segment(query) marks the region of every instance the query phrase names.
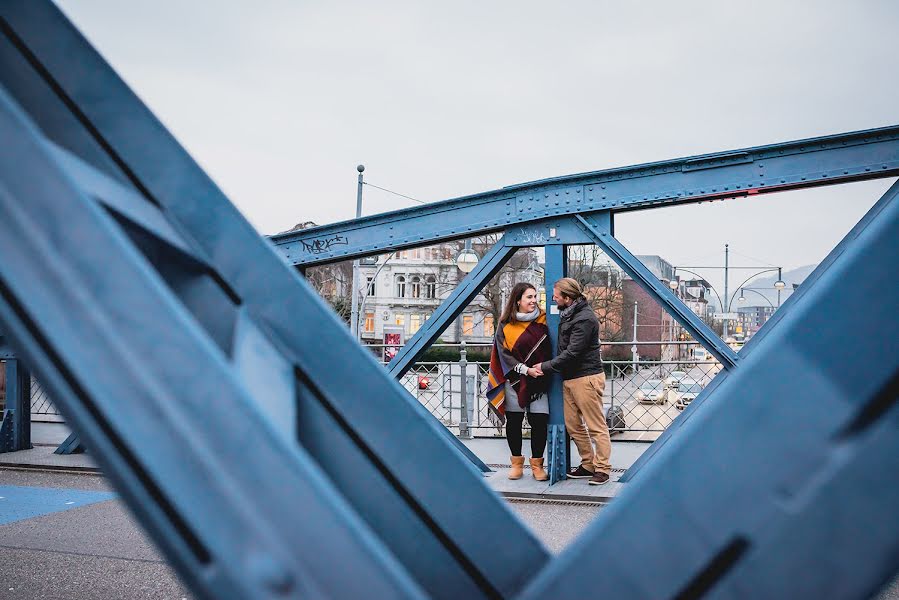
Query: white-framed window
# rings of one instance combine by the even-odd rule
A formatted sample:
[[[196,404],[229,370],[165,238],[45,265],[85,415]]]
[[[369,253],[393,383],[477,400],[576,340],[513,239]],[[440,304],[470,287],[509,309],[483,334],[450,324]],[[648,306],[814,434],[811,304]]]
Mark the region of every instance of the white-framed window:
[[[375,284],[374,277],[368,276],[370,277],[366,277],[366,296],[375,296]]]
[[[426,298],[431,299],[436,299],[436,277],[432,275],[427,275],[425,281],[425,294]]]
[[[412,298],[421,298],[421,278],[418,276],[413,276],[410,281],[410,289]]]
[[[414,334],[420,329],[422,321],[420,314],[410,314],[410,324],[409,333]]]
[[[406,293],[406,278],[402,275],[398,275],[396,278],[396,297],[401,298],[405,297]]]
[[[495,328],[494,315],[490,314],[485,316],[483,321],[484,335],[487,336],[495,336]]]
[[[405,315],[403,314],[397,313],[395,316],[395,324],[399,326],[405,327]]]
[[[374,311],[365,311],[364,329],[365,333],[374,333],[374,325],[375,315]]]
[[[474,320],[473,315],[463,315],[462,320],[462,335],[468,337],[473,336],[474,328]]]

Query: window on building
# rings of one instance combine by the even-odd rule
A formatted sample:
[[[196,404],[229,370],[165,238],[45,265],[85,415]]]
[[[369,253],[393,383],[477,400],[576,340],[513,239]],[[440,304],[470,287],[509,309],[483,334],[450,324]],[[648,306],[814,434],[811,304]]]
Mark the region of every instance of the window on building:
[[[422,252],[420,248],[416,248],[412,250],[411,251],[411,258],[414,259],[421,259],[422,257]]]
[[[366,277],[366,296],[375,296],[375,283],[373,277]]]
[[[473,315],[463,315],[462,326],[462,336],[473,336],[474,322]]]
[[[374,311],[365,311],[364,331],[367,333],[374,333],[374,325],[375,315]]]
[[[401,298],[405,297],[406,293],[406,278],[402,275],[398,275],[396,278],[396,297]]]
[[[432,275],[427,276],[425,281],[426,285],[426,298],[431,299],[436,299],[436,277]]]
[[[414,334],[420,329],[421,325],[421,314],[410,314],[410,328],[409,333]]]
[[[395,317],[395,324],[399,326],[405,327],[405,315],[403,314],[396,314]]]
[[[493,315],[486,315],[483,320],[484,334],[486,336],[495,336],[495,324]]]
[[[418,276],[413,276],[410,281],[410,290],[412,298],[421,298],[421,278]]]
[[[408,251],[404,250],[400,251],[398,251],[396,255],[398,259],[408,259],[409,255]]]

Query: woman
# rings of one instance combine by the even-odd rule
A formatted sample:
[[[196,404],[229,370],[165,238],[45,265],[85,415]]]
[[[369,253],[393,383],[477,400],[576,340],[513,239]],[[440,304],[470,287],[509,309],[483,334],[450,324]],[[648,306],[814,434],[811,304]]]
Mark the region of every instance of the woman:
[[[522,478],[524,459],[522,452],[522,425],[526,411],[531,427],[531,469],[535,480],[544,481],[549,479],[543,465],[547,436],[549,405],[547,392],[549,377],[528,377],[528,368],[551,359],[551,347],[545,313],[538,305],[537,292],[533,285],[522,282],[515,285],[504,308],[496,333],[491,356],[489,378],[488,405],[501,423],[505,420],[507,441],[510,448],[512,468],[509,474],[510,479]]]

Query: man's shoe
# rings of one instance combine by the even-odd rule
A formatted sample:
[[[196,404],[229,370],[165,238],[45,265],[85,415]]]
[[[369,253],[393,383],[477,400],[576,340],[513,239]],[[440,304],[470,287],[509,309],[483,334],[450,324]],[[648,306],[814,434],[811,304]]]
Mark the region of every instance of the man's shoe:
[[[611,479],[608,473],[596,472],[591,478],[588,483],[590,485],[599,485],[607,483]]]
[[[593,478],[594,473],[588,470],[581,465],[577,466],[579,467],[574,468],[570,468],[567,474],[567,478],[577,479]]]

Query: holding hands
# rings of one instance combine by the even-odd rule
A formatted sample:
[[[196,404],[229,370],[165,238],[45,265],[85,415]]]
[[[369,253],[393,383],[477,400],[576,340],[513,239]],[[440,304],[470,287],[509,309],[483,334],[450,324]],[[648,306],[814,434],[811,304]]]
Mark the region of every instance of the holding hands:
[[[544,375],[540,364],[534,366],[527,369],[527,376],[535,378],[540,377]]]

